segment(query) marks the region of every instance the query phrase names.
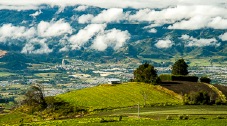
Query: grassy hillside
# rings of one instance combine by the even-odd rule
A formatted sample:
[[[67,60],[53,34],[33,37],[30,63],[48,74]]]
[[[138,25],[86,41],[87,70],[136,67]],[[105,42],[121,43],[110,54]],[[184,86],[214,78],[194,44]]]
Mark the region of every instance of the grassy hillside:
[[[94,109],[111,108],[134,106],[138,104],[143,105],[147,105],[168,104],[180,104],[181,100],[179,96],[173,92],[163,88],[161,86],[157,86],[141,83],[124,83],[126,84],[112,85],[114,86],[106,85],[101,85],[96,87],[88,88],[80,90],[72,91],[71,92],[59,95],[56,97],[60,97],[63,100],[70,103],[74,106],[80,106],[89,107]]]
[[[177,93],[182,95],[187,94],[189,94],[191,92],[197,92],[201,91],[208,92],[209,95],[215,98],[219,96],[218,95],[216,91],[215,91],[206,84],[202,83],[193,82],[181,81],[174,81],[170,82],[164,82],[163,81],[162,86]]]

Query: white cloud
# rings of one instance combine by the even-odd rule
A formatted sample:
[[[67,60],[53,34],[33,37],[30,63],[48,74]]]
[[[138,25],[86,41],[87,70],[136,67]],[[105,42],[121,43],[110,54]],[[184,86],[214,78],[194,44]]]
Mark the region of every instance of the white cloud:
[[[208,23],[208,27],[210,27],[216,29],[227,29],[227,19],[223,19],[222,17],[218,17],[214,18]]]
[[[85,27],[85,28],[80,30],[77,34],[70,37],[69,40],[69,41],[71,44],[72,49],[79,49],[94,36],[101,32],[103,32],[106,27],[106,24],[91,24]]]
[[[155,28],[153,28],[147,31],[150,33],[157,33],[157,30]]]
[[[188,20],[184,20],[180,22],[178,22],[174,24],[173,25],[168,27],[168,29],[187,29],[191,30],[200,29],[206,27],[206,25],[208,22],[208,18],[203,16],[195,16]]]
[[[78,7],[73,10],[75,11],[84,11],[89,7],[87,6],[78,6]]]
[[[197,47],[212,46],[220,46],[220,43],[214,38],[207,39],[201,38],[202,39],[197,39],[193,37],[191,37],[187,35],[182,35],[181,39],[185,41],[186,41],[186,45],[185,46],[191,47],[195,46]]]
[[[124,19],[123,9],[119,8],[113,8],[106,10],[103,11],[91,20],[93,21],[91,22],[96,23],[104,23],[115,22],[119,22],[123,17]]]
[[[34,18],[41,14],[43,12],[40,10],[38,11],[35,12],[35,13],[28,15]]]
[[[169,48],[173,46],[173,42],[171,40],[167,39],[165,40],[160,40],[154,45],[158,48]]]
[[[95,17],[93,15],[89,14],[85,15],[83,15],[78,18],[78,22],[82,24],[87,23],[88,23]]]
[[[36,39],[31,39],[33,40],[29,40],[31,41],[27,43],[26,44],[23,48],[21,52],[21,53],[30,54],[47,54],[52,52],[53,50],[49,48],[46,42],[46,39],[40,39],[42,40]],[[35,45],[37,45],[40,47],[36,49],[35,46]]]
[[[115,29],[111,29],[111,30],[104,31],[103,33],[98,34],[94,40],[92,45],[91,46],[92,49],[95,49],[99,51],[104,51],[107,47],[111,47],[115,50],[117,50],[123,46],[126,42],[126,41],[130,39],[130,33],[129,35],[128,31],[123,31]]]
[[[14,26],[11,24],[5,24],[1,27],[0,28],[0,41],[4,42],[5,41],[9,39],[29,39],[35,36],[36,30],[35,32],[35,28],[31,27],[32,28],[27,28],[23,26]]]
[[[218,37],[223,41],[227,41],[227,32],[223,34]]]
[[[79,23],[90,23],[88,22],[95,23],[105,23],[118,22],[125,19],[126,14],[123,13],[123,9],[121,8],[111,8],[107,10],[104,10],[96,16],[94,17],[93,15],[89,14],[80,16],[78,20]]]
[[[147,22],[151,22],[153,26],[148,26],[150,27],[154,27],[159,26],[165,24],[174,24],[169,27],[169,29],[198,29],[208,27],[215,28],[215,29],[219,28],[224,29],[226,28],[225,24],[222,24],[221,22],[225,22],[226,17],[227,19],[226,11],[227,13],[227,8],[219,6],[211,5],[177,5],[177,6],[159,10],[149,9],[150,8],[142,9],[141,9],[134,14],[133,15],[129,15],[129,21],[135,22],[143,22],[143,21]],[[220,17],[224,20],[219,20],[217,21],[216,17]],[[216,22],[220,22],[218,25],[218,27],[214,25],[218,24]],[[213,21],[214,23],[211,22]]]
[[[38,25],[37,27],[38,31],[38,35],[42,37],[53,37],[60,36],[66,34],[70,34],[72,33],[72,29],[69,23],[65,22],[62,18],[61,20],[59,20],[55,22],[53,21],[49,22],[41,21]]]
[[[114,7],[121,8],[131,7],[134,8],[145,8],[149,7],[154,8],[164,8],[169,6],[173,6],[177,4],[178,2],[178,0],[169,0],[164,2],[162,1],[141,0],[123,0],[125,1],[117,0],[75,0],[18,0],[20,1],[11,0],[3,1],[1,0],[0,3],[0,8],[3,9],[27,9],[34,8],[41,5],[46,4],[50,5],[51,6],[58,6],[62,7],[78,5],[94,6],[104,8],[116,8]]]

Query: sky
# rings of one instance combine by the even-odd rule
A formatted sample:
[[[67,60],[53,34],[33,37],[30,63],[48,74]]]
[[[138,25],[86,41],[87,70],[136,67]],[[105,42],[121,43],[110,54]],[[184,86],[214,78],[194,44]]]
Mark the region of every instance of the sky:
[[[80,15],[75,18],[71,17],[73,21],[76,21],[80,24],[86,24],[86,26],[82,28],[75,33],[76,29],[68,22],[63,19],[56,20],[54,18],[50,21],[45,21],[37,22],[28,27],[6,23],[0,26],[0,42],[7,42],[8,39],[25,40],[24,46],[21,52],[24,53],[31,53],[38,54],[49,53],[53,51],[48,45],[48,40],[57,37],[61,37],[59,44],[63,47],[58,51],[66,51],[79,49],[84,46],[85,46],[88,41],[93,41],[89,48],[94,50],[103,51],[110,47],[117,50],[127,43],[130,39],[131,35],[127,30],[123,31],[115,28],[106,31],[106,28],[109,23],[118,23],[124,21],[135,23],[147,22],[151,24],[143,28],[153,34],[157,33],[156,27],[168,24],[167,29],[172,30],[176,29],[185,30],[196,30],[206,28],[227,30],[227,0],[0,0],[0,10],[4,9],[9,10],[15,10],[19,11],[26,10],[35,10],[35,13],[31,13],[29,16],[33,17],[34,19],[41,14],[45,4],[51,7],[59,7],[58,13],[62,13],[67,6],[75,6],[74,12],[81,12],[85,11],[90,7],[99,7],[104,9],[96,15],[90,14],[86,14]],[[223,41],[227,41],[227,32],[213,38],[197,38],[187,35],[183,35],[179,38],[186,43],[185,46],[190,47],[195,46],[199,47],[208,46],[219,46],[222,44],[216,39],[220,39]],[[161,49],[171,48],[175,44],[168,35],[166,38],[159,39],[154,46]],[[137,9],[135,13],[128,11],[124,11],[125,8],[132,8]],[[35,49],[36,44],[40,45],[40,49]]]

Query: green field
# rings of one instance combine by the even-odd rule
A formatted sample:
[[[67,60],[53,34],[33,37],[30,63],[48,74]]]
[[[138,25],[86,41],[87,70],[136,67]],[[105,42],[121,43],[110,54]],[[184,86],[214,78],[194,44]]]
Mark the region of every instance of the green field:
[[[101,118],[98,118],[94,119],[83,119],[65,120],[51,121],[34,123],[28,124],[31,125],[38,126],[53,125],[70,126],[68,125],[79,126],[104,126],[102,125],[109,126],[130,126],[128,125],[135,126],[226,126],[227,120],[225,119],[210,119],[186,120],[160,120],[142,119],[123,119],[122,121],[110,122],[100,123]],[[116,119],[117,121],[117,118]]]
[[[136,107],[132,108],[131,107],[122,109],[107,111],[102,112],[84,116],[83,118],[79,118],[59,120],[44,120],[39,116],[34,116],[16,112],[4,116],[0,116],[0,125],[6,124],[11,125],[15,125],[13,124],[19,125],[23,124],[32,125],[60,125],[64,126],[73,125],[109,125],[113,126],[130,125],[144,125],[179,126],[183,125],[194,126],[225,126],[227,122],[227,106],[207,106],[201,105],[193,106],[183,106],[156,106],[150,107],[140,108],[140,116],[138,119],[138,110]],[[180,119],[180,116],[187,116],[187,119]],[[122,116],[122,121],[118,121],[120,116]],[[102,119],[106,121],[101,123]]]
[[[52,78],[56,76],[56,75],[60,73],[38,73],[34,75],[38,77],[48,78]]]
[[[56,96],[58,97],[67,102],[68,102],[74,106],[79,106],[88,107],[92,109],[113,108],[121,108],[130,106],[134,106],[139,104],[143,106],[144,105],[165,105],[169,104],[170,105],[181,104],[182,100],[180,99],[179,95],[175,94],[175,93],[161,87],[162,86],[157,86],[141,83],[126,83],[124,84],[116,85],[110,86],[112,85],[102,85],[90,88],[88,88],[81,90],[72,91],[68,93],[63,94]]]
[[[0,72],[0,77],[5,77],[13,75],[16,75],[14,73],[4,72]]]

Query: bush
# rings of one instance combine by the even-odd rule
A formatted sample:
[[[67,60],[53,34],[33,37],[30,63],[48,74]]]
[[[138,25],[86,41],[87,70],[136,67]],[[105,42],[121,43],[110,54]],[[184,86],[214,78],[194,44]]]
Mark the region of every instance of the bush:
[[[179,120],[188,120],[189,118],[189,116],[187,115],[179,115],[178,118],[179,116]]]
[[[174,118],[169,115],[167,115],[166,120],[174,120],[172,119]]]
[[[185,94],[184,99],[184,103],[190,105],[207,105],[211,103],[210,101],[210,97],[208,93],[207,92],[203,92],[202,91],[198,92],[192,92],[188,94]]]
[[[200,80],[200,82],[209,83],[211,82],[211,79],[207,77],[201,77]]]
[[[159,84],[161,84],[162,81],[161,80],[159,77],[156,77],[156,78],[153,82],[154,85]]]
[[[225,105],[227,103],[224,101],[219,97],[215,99],[215,104],[218,105]]]
[[[78,114],[85,114],[89,111],[86,109],[75,107],[74,107],[68,103],[59,98],[53,97],[54,96],[50,96],[45,98],[47,104],[46,113],[56,115],[57,112],[59,115],[60,116],[58,117],[71,116]]]
[[[163,74],[159,75],[159,77],[161,80],[162,81],[172,81],[172,75],[170,74]]]
[[[185,81],[194,82],[198,82],[198,77],[196,76],[190,76],[176,75],[172,75],[172,81]]]

